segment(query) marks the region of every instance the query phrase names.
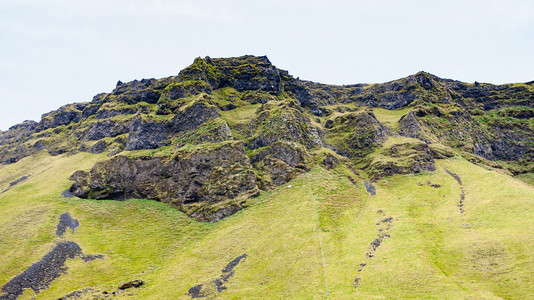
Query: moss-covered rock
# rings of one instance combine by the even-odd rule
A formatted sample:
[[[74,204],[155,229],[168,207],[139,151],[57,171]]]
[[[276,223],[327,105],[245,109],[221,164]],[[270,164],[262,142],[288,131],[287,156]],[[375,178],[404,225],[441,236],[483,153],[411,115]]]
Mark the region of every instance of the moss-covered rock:
[[[257,195],[259,191],[256,182],[256,178],[242,143],[224,143],[214,148],[177,151],[173,156],[152,156],[130,157],[120,155],[106,161],[97,163],[90,172],[77,171],[70,177],[74,182],[70,189],[75,195],[83,198],[102,199],[116,199],[143,198],[161,201],[177,207],[197,220],[214,222],[246,206],[247,199]]]
[[[54,128],[58,127],[62,125],[67,125],[72,122],[76,123],[80,121],[82,117],[82,112],[86,105],[84,104],[71,104],[63,106],[57,110],[43,115],[41,120],[37,129],[39,130],[45,130],[49,128]]]
[[[432,153],[427,144],[420,140],[408,138],[390,138],[381,149],[365,158],[366,163],[365,168],[368,173],[370,178],[373,180],[396,174],[402,174],[419,173],[423,171],[434,171],[435,167]]]
[[[362,112],[348,113],[337,116],[332,119],[328,119],[325,123],[327,142],[330,148],[334,149],[339,154],[352,158],[363,158],[377,148],[381,146],[388,136],[388,129],[378,121],[372,112],[368,111],[360,111]]]
[[[181,81],[192,80],[199,80],[207,82],[213,89],[217,89],[227,87],[232,87],[239,91],[254,90],[259,90],[277,94],[281,91],[281,78],[278,69],[272,65],[266,56],[260,57],[250,56],[244,56],[226,59],[197,58],[192,65],[181,71],[177,78]]]
[[[162,98],[159,100],[174,100],[185,97],[202,93],[206,93],[211,94],[212,89],[211,86],[204,81],[198,80],[187,80],[189,81],[184,81],[170,84],[164,89],[162,93]]]
[[[270,102],[262,106],[256,114],[250,125],[252,135],[248,140],[246,144],[249,149],[255,149],[273,144],[275,142],[281,140],[297,142],[310,148],[318,146],[322,146],[323,142],[316,128],[297,102],[293,100],[284,100],[279,102]]]
[[[295,178],[299,175],[309,170],[309,166],[312,161],[312,159],[306,148],[293,142],[282,141],[278,141],[270,145],[251,152],[251,162],[257,171],[259,184],[260,188],[265,189],[281,185]]]
[[[139,115],[133,119],[130,125],[129,135],[126,148],[128,150],[154,149],[172,143],[171,139],[177,135],[177,134],[198,129],[204,123],[220,116],[217,108],[210,102],[208,97],[201,96],[181,107],[174,115],[167,118],[157,118],[153,116],[147,116]]]

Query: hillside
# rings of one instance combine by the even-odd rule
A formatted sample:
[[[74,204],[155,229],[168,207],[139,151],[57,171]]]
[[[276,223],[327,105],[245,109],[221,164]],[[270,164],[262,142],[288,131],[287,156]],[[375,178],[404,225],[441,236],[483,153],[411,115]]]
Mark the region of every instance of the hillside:
[[[176,76],[121,83],[110,93],[98,94],[91,102],[70,104],[44,115],[39,122],[27,121],[0,133],[0,257],[0,299],[38,299],[121,298],[144,299],[239,298],[340,299],[397,298],[522,299],[534,297],[534,235],[534,83],[498,85],[458,82],[423,72],[387,83],[334,86],[300,80],[271,64],[267,57],[246,56],[234,58],[199,58]],[[136,280],[135,287],[118,289],[123,283]]]

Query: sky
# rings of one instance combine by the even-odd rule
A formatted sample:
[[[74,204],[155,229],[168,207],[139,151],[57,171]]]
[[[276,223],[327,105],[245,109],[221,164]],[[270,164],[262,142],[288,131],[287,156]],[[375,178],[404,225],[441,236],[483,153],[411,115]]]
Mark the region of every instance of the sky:
[[[246,55],[267,55],[274,65],[302,79],[331,84],[377,83],[390,81],[423,71],[442,77],[469,82],[477,81],[497,84],[534,81],[534,1],[530,0],[315,0],[270,0],[266,1],[218,0],[183,1],[179,0],[1,0],[0,5],[0,131],[25,120],[40,120],[41,115],[69,103],[91,101],[95,94],[112,91],[118,81],[173,76],[192,63],[195,57],[228,57]]]

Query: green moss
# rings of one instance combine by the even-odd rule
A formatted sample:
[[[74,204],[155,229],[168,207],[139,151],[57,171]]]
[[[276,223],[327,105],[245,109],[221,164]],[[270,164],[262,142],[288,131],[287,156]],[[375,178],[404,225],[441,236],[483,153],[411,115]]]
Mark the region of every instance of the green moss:
[[[431,159],[430,153],[427,153],[429,147],[422,141],[417,139],[404,137],[390,137],[382,146],[381,148],[366,157],[365,157],[363,166],[372,179],[382,178],[382,177],[391,175],[395,173],[405,174],[414,172],[412,170],[414,164],[421,164],[421,165],[429,163]]]
[[[176,148],[174,146],[170,145],[169,146],[165,146],[155,149],[138,150],[132,151],[124,151],[120,154],[125,156],[134,158],[137,157],[167,157],[172,156],[176,152]]]
[[[201,93],[211,93],[211,86],[204,81],[198,80],[185,80],[187,81],[176,82],[172,83],[165,87],[160,98],[158,102],[160,106],[161,103],[197,95]]]
[[[230,139],[231,137],[227,131],[227,123],[220,118],[216,118],[205,122],[197,129],[193,131],[186,132],[179,135],[175,142],[178,148],[185,146],[187,144],[215,143]]]

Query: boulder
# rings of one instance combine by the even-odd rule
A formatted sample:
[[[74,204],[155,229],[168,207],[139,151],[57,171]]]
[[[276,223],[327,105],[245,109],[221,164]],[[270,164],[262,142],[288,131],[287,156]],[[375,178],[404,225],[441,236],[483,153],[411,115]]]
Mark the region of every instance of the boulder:
[[[134,280],[126,282],[120,284],[118,288],[119,290],[123,290],[131,288],[136,288],[141,286],[144,284],[143,280],[137,279],[138,280]]]

